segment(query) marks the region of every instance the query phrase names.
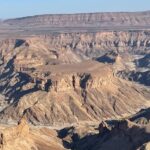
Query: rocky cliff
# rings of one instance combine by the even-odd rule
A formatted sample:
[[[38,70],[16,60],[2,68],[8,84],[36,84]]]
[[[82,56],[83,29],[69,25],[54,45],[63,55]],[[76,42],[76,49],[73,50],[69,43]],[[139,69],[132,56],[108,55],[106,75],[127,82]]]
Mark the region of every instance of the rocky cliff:
[[[8,48],[12,48],[10,51],[14,48],[20,47],[21,45],[21,48],[26,48],[26,51],[25,51],[21,53],[26,53],[30,50],[30,56],[33,52],[35,53],[45,55],[49,54],[51,59],[60,59],[61,62],[63,59],[67,59],[63,61],[81,61],[79,60],[87,57],[91,57],[89,58],[100,56],[108,51],[129,52],[137,54],[144,53],[148,53],[150,48],[150,32],[146,30],[142,30],[144,31],[105,31],[94,33],[74,33],[52,34],[46,34],[44,37],[43,35],[39,36],[30,37],[19,39],[9,40],[5,40],[1,41],[1,48],[4,54],[7,47]],[[40,50],[42,49],[43,51]]]

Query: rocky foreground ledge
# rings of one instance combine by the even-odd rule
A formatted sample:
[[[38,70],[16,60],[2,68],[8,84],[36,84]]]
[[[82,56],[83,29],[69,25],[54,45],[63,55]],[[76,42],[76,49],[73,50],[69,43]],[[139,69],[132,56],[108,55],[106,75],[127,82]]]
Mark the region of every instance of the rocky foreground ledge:
[[[73,149],[80,150],[88,149],[93,150],[105,150],[109,149],[116,150],[127,150],[125,149],[132,150],[149,150],[150,144],[149,145],[150,139],[150,122],[149,124],[150,113],[149,109],[145,109],[134,115],[134,116],[119,120],[112,120],[102,121],[98,124],[92,123],[87,123],[69,126],[64,128],[50,129],[50,127],[34,126],[28,123],[25,116],[19,121],[18,125],[0,125],[0,150],[10,150],[14,149],[21,150],[66,150],[68,149],[75,150]]]

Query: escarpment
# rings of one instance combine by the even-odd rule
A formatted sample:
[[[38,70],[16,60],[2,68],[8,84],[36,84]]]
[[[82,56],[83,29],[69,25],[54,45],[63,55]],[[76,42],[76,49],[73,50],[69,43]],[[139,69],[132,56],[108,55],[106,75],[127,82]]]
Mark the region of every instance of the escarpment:
[[[150,25],[149,18],[150,11],[146,11],[144,12],[121,12],[116,13],[118,12],[111,13],[113,12],[103,13],[89,13],[69,14],[60,14],[46,15],[42,15],[27,17],[13,19],[5,20],[5,23],[7,23],[11,25],[23,25],[32,26],[34,25],[39,26],[43,25],[53,27],[87,27],[85,26],[92,27],[105,27],[110,26],[108,27],[121,26],[143,26]]]
[[[91,33],[70,33],[54,35],[48,35],[44,38],[44,42],[51,44],[50,47],[53,49],[57,49],[61,51],[62,51],[68,55],[72,52],[69,51],[71,50],[80,58],[85,57],[85,56],[90,58],[103,54],[107,51],[111,51],[112,50],[120,52],[124,52],[128,51],[128,52],[137,54],[139,53],[148,52],[150,47],[150,40],[149,31],[101,31],[103,32]],[[58,55],[61,59],[60,53],[58,51]],[[42,39],[40,39],[40,42],[42,42]]]
[[[22,63],[22,59],[27,59],[29,65],[33,66],[32,65],[33,57],[37,65],[41,65],[45,63],[49,63],[56,64],[60,62],[67,63],[72,63],[79,62],[84,59],[100,56],[105,53],[109,51],[124,52],[129,52],[132,54],[138,54],[149,53],[150,45],[150,32],[147,30],[140,30],[138,31],[131,30],[127,31],[101,31],[94,33],[71,33],[53,34],[49,34],[32,37],[27,37],[23,39],[11,40],[4,40],[0,42],[1,45],[1,49],[4,54],[4,56],[8,49],[9,54],[13,55],[13,50],[15,47],[15,54],[19,53],[17,61]],[[53,61],[57,59],[59,61]],[[43,56],[45,58],[43,61]]]

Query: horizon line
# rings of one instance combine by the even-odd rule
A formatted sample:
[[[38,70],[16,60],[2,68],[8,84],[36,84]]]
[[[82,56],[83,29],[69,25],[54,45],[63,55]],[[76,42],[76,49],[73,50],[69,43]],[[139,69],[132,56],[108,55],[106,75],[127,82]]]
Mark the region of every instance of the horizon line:
[[[0,21],[10,20],[13,19],[11,20],[16,19],[22,19],[32,17],[44,16],[53,15],[71,15],[86,14],[92,14],[107,13],[139,13],[150,12],[150,10],[144,10],[142,11],[99,11],[93,12],[95,11],[91,12],[82,12],[68,13],[69,12],[65,13],[43,13],[42,15],[42,13],[30,15],[22,16],[18,17],[14,17],[6,18],[4,19],[0,18]]]

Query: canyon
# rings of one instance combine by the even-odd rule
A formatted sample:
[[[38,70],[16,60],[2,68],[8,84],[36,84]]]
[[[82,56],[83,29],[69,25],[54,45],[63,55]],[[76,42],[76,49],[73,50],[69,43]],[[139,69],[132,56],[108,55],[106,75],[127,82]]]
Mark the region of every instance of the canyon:
[[[137,150],[148,149],[149,145],[149,118],[150,96],[150,24],[149,20],[150,12],[125,13],[99,13],[85,14],[63,15],[45,15],[4,20],[0,22],[0,125],[0,147],[2,150],[21,149],[23,145],[25,150],[55,150],[71,149],[74,150],[102,150],[113,149],[118,150],[122,149]]]

